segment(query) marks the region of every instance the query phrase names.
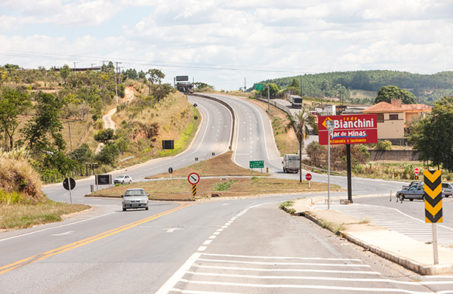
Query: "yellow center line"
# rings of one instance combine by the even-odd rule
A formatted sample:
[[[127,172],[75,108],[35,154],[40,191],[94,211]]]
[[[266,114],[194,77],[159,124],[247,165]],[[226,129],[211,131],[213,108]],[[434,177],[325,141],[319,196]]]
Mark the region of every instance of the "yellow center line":
[[[126,230],[148,222],[177,211],[192,204],[183,203],[185,204],[179,204],[179,206],[169,210],[160,213],[119,227],[72,243],[26,258],[4,266],[0,267],[0,275],[8,272],[15,269],[31,263],[36,262],[67,251],[83,246],[102,239],[116,234]]]

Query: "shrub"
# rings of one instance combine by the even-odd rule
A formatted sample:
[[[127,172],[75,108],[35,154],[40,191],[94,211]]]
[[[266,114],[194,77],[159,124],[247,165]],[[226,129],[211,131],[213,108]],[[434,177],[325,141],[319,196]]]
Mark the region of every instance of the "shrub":
[[[101,151],[96,156],[96,160],[102,164],[106,164],[108,165],[115,166],[118,158],[120,154],[120,151],[117,145],[113,143],[107,143]]]
[[[375,150],[390,150],[392,149],[392,145],[391,141],[385,140],[382,140],[378,141],[375,148],[377,149]]]

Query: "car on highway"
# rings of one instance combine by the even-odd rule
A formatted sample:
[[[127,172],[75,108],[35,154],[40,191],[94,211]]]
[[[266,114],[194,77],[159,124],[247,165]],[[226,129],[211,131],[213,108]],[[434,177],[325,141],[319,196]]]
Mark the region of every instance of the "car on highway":
[[[442,192],[444,196],[444,197],[448,197],[453,195],[453,183],[442,183]]]
[[[132,183],[132,178],[130,176],[126,175],[120,175],[116,177],[115,176],[114,182],[113,180],[114,184],[128,184]]]
[[[125,211],[130,208],[145,208],[145,210],[149,210],[148,202],[149,204],[149,194],[147,194],[143,188],[135,188],[131,189],[127,189],[123,195],[121,196],[122,198],[122,210]]]
[[[403,189],[397,192],[396,193],[396,197],[401,201],[408,199],[412,201],[415,199],[424,199],[424,184],[420,182],[417,183],[413,184],[412,184],[406,189],[405,190],[403,186]]]
[[[419,185],[423,182],[417,181],[413,181],[408,185],[406,185],[402,186],[402,190],[408,190],[410,187]]]

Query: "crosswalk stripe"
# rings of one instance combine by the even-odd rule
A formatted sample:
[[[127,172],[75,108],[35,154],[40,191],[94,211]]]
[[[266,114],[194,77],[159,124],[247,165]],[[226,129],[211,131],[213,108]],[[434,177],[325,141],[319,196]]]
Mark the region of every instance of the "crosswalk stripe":
[[[267,269],[261,268],[239,267],[217,266],[210,266],[204,265],[194,264],[191,266],[195,267],[207,269],[231,270],[244,271],[250,271],[273,272],[299,272],[310,273],[308,272],[315,273],[333,273],[337,274],[340,273],[344,274],[365,275],[380,275],[379,272],[368,271],[352,270],[333,270],[311,269]]]
[[[267,265],[285,265],[314,266],[321,266],[342,267],[370,267],[369,265],[361,264],[335,264],[329,263],[331,264],[323,263],[302,263],[282,262],[278,263],[274,262],[265,262],[247,261],[225,260],[215,259],[211,259],[199,258],[198,261],[212,262],[225,263],[233,263],[246,264]]]
[[[242,258],[259,259],[277,259],[281,260],[285,259],[298,260],[315,260],[336,261],[352,261],[361,262],[361,260],[359,259],[336,258],[331,258],[309,257],[294,257],[272,256],[261,256],[239,255],[223,254],[203,253],[202,256],[211,256],[232,257]]]

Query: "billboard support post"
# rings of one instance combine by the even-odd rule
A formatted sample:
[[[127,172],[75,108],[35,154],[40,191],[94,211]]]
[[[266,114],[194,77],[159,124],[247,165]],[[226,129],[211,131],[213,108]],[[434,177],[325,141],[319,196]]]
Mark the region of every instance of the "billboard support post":
[[[352,181],[351,162],[351,146],[350,144],[346,144],[347,165],[347,178],[348,196],[348,200],[351,204],[353,202],[352,197]]]

